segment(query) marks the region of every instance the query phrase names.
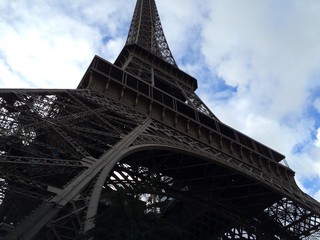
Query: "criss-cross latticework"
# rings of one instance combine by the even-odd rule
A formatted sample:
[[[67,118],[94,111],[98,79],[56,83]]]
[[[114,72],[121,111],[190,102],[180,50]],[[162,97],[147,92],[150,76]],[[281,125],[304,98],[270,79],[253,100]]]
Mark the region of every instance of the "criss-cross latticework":
[[[170,50],[163,31],[160,20],[157,10],[156,5],[154,0],[138,0],[136,6],[130,28],[126,44],[137,44],[152,53],[163,59],[172,65],[177,66]]]
[[[95,56],[77,89],[64,90],[48,89],[0,89],[0,239],[47,240],[60,240],[77,239],[95,229],[97,216],[108,211],[114,205],[113,196],[118,192],[136,193],[148,204],[155,217],[164,221],[183,234],[179,235],[174,231],[168,231],[163,239],[178,240],[212,240],[239,239],[282,240],[315,239],[320,227],[320,204],[301,191],[294,181],[294,172],[284,164],[284,156],[221,122],[216,117],[195,93],[197,80],[177,68],[164,36],[154,0],[138,0],[126,44],[114,64]]]

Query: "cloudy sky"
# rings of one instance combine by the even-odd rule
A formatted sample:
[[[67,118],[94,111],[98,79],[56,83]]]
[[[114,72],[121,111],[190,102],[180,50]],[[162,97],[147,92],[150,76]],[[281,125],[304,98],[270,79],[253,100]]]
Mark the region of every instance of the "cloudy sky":
[[[308,193],[320,201],[320,13],[320,1],[316,0],[191,0],[158,0],[157,5],[166,37],[179,68],[198,78],[199,88],[196,92],[218,117],[224,122],[284,154],[289,165],[296,173],[296,181]],[[67,1],[55,0],[0,0],[0,88],[76,88],[95,53],[112,62],[124,45],[136,0],[71,0]]]

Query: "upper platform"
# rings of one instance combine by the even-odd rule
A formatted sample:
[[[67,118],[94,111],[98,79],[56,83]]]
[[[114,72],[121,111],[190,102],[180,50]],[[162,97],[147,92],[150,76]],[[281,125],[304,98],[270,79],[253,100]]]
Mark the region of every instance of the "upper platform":
[[[114,64],[120,68],[124,69],[132,57],[136,57],[148,63],[152,67],[173,77],[180,84],[193,91],[195,91],[198,87],[197,80],[193,77],[176,67],[176,66],[169,63],[162,58],[155,54],[153,54],[144,48],[137,44],[126,44],[120,53],[116,60]]]
[[[216,139],[220,145],[231,147],[235,153],[237,148],[240,152],[247,152],[251,159],[259,159],[259,162],[264,162],[269,164],[278,163],[284,160],[285,156],[221,122],[213,117],[198,110],[170,93],[148,83],[122,69],[117,65],[109,62],[97,56],[95,56],[80,83],[77,89],[89,89],[101,92],[108,92],[108,96],[125,102],[131,106],[132,104],[136,106],[139,101],[140,111],[145,102],[146,106],[144,113],[150,114],[149,104],[152,105],[153,112],[160,112],[160,118],[163,118],[162,114],[165,110],[165,119],[173,119],[174,123],[178,119],[182,119],[189,128],[194,125],[196,137],[200,128],[204,139]],[[132,45],[125,47],[123,51],[135,50],[144,53],[142,48]],[[164,63],[152,54],[150,54],[145,57],[154,57],[153,61],[157,62],[164,67],[169,67],[170,64]],[[176,74],[185,74],[181,71],[173,66],[171,71],[177,71]],[[208,134],[208,138],[203,136]],[[152,116],[158,118],[154,115]]]

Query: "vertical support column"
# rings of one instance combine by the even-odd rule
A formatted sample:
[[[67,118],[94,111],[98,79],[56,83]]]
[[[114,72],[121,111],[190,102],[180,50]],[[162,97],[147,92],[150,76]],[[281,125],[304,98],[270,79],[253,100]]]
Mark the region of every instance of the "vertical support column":
[[[148,118],[145,123],[135,129],[120,142],[114,146],[111,150],[101,157],[99,161],[105,162],[106,163],[104,167],[99,175],[92,192],[88,208],[86,217],[84,230],[85,232],[95,227],[94,218],[96,216],[102,189],[107,177],[114,166],[117,162],[121,160],[121,159],[128,150],[129,145],[151,124],[152,120]]]

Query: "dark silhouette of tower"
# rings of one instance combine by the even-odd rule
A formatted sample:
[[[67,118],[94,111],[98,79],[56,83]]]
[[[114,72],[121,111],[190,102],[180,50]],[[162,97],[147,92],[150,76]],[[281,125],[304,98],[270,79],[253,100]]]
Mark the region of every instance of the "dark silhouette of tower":
[[[195,93],[197,80],[179,69],[166,42],[154,0],[138,0],[135,9],[126,44],[114,64],[95,56],[76,90],[32,89],[0,89],[0,201],[0,239],[45,239],[56,240],[75,239],[95,226],[94,217],[110,205],[110,196],[119,189],[130,190],[139,187],[144,194],[163,204],[155,211],[159,216],[185,232],[189,240],[242,239],[284,239],[289,240],[302,239],[317,232],[320,227],[320,204],[301,191],[294,181],[294,172],[282,163],[284,156],[221,122]],[[169,234],[165,239],[172,239]]]

